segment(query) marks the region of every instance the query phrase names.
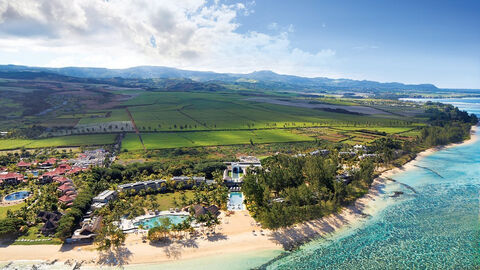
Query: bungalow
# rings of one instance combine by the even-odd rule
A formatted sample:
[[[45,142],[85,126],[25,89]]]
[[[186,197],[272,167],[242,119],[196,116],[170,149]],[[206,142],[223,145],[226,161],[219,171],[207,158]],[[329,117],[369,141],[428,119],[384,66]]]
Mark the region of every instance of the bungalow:
[[[71,238],[66,239],[66,242],[69,243],[89,242],[93,241],[96,235],[96,231],[101,227],[102,216],[96,216],[91,219],[86,219],[80,223],[82,227],[79,229],[75,230]]]
[[[66,183],[62,185],[57,188],[58,191],[62,192],[62,194],[64,194],[68,191],[75,191],[75,187],[70,183]]]
[[[38,177],[38,180],[40,184],[45,184],[50,183],[52,182],[54,177],[59,176],[56,171],[48,171],[50,172],[46,172],[42,175]]]
[[[41,168],[50,168],[54,166],[56,164],[57,160],[56,158],[51,158],[47,159],[45,162],[39,163],[39,164]]]
[[[21,161],[17,163],[17,167],[19,167],[21,169],[27,169],[31,167],[32,165],[32,163],[24,162],[22,159]]]
[[[40,230],[43,235],[47,236],[53,234],[56,230],[58,226],[58,222],[61,218],[62,214],[58,212],[54,212],[40,211],[37,216],[44,224]]]
[[[68,206],[72,204],[75,198],[75,196],[73,195],[64,195],[60,197],[59,197],[58,201],[61,203],[66,204]]]
[[[53,181],[54,181],[60,184],[61,185],[65,184],[66,183],[73,183],[71,179],[61,176],[55,176],[53,177]]]
[[[197,217],[208,214],[209,213],[215,216],[217,216],[220,214],[219,209],[217,206],[213,205],[206,207],[196,204],[198,205],[194,205],[189,208],[190,212],[196,217]]]
[[[22,174],[11,172],[7,172],[3,173],[0,173],[0,185],[10,184],[11,185],[16,185],[25,180],[24,176]]]
[[[69,175],[76,174],[85,170],[85,169],[78,167],[72,167],[71,170],[68,171],[64,174]]]

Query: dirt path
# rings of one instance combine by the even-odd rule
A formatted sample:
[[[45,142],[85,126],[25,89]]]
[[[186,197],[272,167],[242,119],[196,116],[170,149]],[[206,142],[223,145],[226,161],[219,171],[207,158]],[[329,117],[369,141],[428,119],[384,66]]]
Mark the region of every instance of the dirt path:
[[[131,120],[131,122],[135,131],[138,136],[141,143],[143,147],[144,151],[146,151],[146,147],[145,146],[142,138],[140,132],[137,127],[133,117],[129,110],[127,109],[129,108],[125,108],[126,111]]]

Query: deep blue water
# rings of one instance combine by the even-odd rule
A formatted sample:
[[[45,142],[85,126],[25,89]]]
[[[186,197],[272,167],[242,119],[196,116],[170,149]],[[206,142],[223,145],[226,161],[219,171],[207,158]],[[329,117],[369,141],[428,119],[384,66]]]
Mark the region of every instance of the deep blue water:
[[[14,201],[23,199],[29,196],[30,193],[27,191],[19,191],[7,195],[4,199],[7,201]]]
[[[480,168],[480,139],[474,143],[446,149],[421,159],[417,164],[435,170],[440,176],[422,168],[417,168],[394,175],[393,178],[414,188],[416,193],[397,184],[389,184],[385,189],[385,194],[381,199],[384,206],[381,211],[359,225],[326,239],[310,243],[284,257],[272,261],[262,267],[268,269],[480,269],[480,224],[479,220]],[[450,103],[474,113],[480,114],[480,99],[456,100],[441,100],[441,102]],[[395,190],[404,191],[404,195],[397,198],[387,197]]]

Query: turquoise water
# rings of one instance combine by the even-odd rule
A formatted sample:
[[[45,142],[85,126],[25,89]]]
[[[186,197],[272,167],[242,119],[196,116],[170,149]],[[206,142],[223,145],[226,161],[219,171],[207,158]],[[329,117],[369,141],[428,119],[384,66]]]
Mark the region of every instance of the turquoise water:
[[[243,194],[240,192],[230,192],[229,197],[228,206],[228,210],[243,210]]]
[[[160,222],[160,219],[165,218],[169,218],[171,223],[176,225],[181,223],[189,217],[186,215],[160,215],[162,216],[158,216],[151,218],[145,219],[139,222],[133,224],[137,226],[142,225],[144,229],[148,229],[154,227],[159,226]]]
[[[29,196],[30,193],[27,191],[19,191],[7,195],[4,199],[7,201],[14,201],[24,199]]]
[[[417,193],[396,184],[389,184],[385,190],[385,194],[377,204],[384,205],[383,209],[357,227],[347,230],[327,239],[310,243],[284,257],[272,261],[261,267],[263,269],[480,269],[480,228],[479,215],[480,173],[480,139],[474,143],[446,149],[421,159],[417,164],[435,170],[441,177],[425,169],[417,168],[403,172],[392,177],[398,181],[412,186]],[[450,102],[474,113],[480,114],[480,99],[457,100]],[[404,195],[398,198],[389,198],[390,193],[397,190],[404,191]]]

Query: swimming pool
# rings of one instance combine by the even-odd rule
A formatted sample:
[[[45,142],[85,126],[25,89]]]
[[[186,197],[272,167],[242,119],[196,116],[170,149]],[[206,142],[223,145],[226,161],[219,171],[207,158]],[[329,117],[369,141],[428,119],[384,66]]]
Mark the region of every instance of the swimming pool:
[[[153,217],[144,219],[138,222],[133,223],[136,227],[142,225],[143,229],[149,229],[160,225],[161,223],[161,219],[166,218],[170,219],[171,223],[176,225],[181,223],[188,218],[188,215],[161,215]]]
[[[240,210],[244,210],[243,198],[243,194],[240,192],[230,192],[229,197],[228,205],[227,209],[231,211]]]
[[[30,193],[31,192],[25,191],[20,191],[16,192],[9,194],[6,196],[4,198],[5,201],[13,201],[22,200],[28,197]]]

